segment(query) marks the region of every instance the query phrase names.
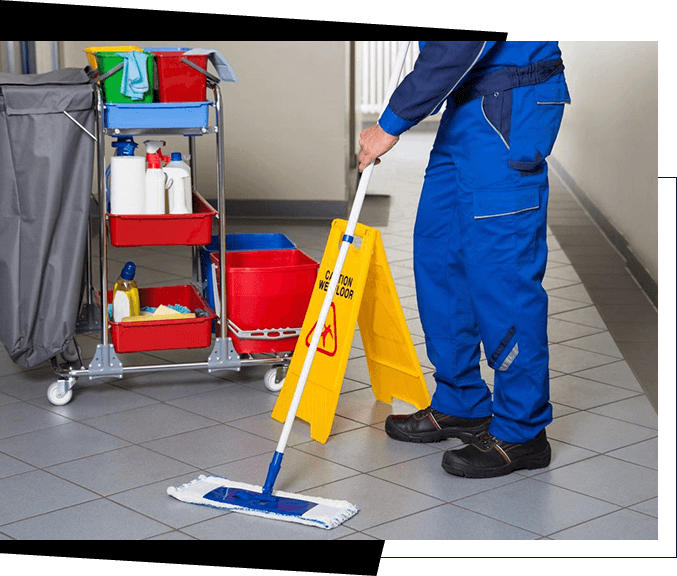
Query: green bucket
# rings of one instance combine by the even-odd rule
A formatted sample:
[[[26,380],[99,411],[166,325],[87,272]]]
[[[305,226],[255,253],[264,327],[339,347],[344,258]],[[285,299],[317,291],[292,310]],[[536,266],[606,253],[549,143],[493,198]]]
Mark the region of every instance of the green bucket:
[[[146,52],[147,56],[148,91],[144,95],[142,99],[133,99],[123,94],[121,89],[123,73],[122,68],[108,77],[103,82],[103,86],[104,98],[106,102],[117,103],[148,103],[153,102],[153,92],[154,80],[153,76],[154,68],[154,55]],[[119,65],[123,63],[123,57],[119,56],[120,52],[95,52],[100,77],[104,75]]]

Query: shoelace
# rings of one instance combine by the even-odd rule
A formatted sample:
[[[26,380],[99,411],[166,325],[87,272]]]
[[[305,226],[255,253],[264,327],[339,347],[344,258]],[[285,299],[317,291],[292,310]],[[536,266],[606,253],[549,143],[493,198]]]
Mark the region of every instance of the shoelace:
[[[499,442],[499,440],[488,432],[489,431],[484,431],[477,436],[478,439],[483,445],[488,447],[492,442],[495,444]]]

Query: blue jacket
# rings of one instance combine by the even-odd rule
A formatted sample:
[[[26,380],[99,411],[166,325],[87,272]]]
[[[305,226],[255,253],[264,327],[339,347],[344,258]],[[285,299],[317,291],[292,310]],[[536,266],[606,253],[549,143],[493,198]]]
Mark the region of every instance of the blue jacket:
[[[430,41],[419,43],[420,51],[413,70],[402,81],[393,94],[379,121],[380,126],[391,135],[398,136],[431,114],[437,111],[448,97],[474,80],[486,76],[503,68],[524,67],[537,62],[550,62],[562,59],[557,41],[537,42],[497,41]],[[561,99],[569,101],[565,87]]]

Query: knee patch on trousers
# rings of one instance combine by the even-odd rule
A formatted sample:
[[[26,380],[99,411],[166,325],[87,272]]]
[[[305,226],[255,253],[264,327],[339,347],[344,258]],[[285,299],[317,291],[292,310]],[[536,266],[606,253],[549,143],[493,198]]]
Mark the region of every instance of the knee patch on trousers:
[[[517,340],[515,327],[512,326],[490,356],[487,353],[487,360],[490,367],[495,370],[502,371],[507,371],[519,353],[519,348]]]

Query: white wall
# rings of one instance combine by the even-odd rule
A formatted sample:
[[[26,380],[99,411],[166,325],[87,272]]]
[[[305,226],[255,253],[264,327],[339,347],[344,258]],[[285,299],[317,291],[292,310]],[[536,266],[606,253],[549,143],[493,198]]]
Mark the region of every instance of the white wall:
[[[657,282],[658,278],[658,229],[657,222],[658,200],[658,42],[559,42],[566,68],[565,72],[573,103],[568,106],[553,155],[586,195],[624,237],[639,260]]]

